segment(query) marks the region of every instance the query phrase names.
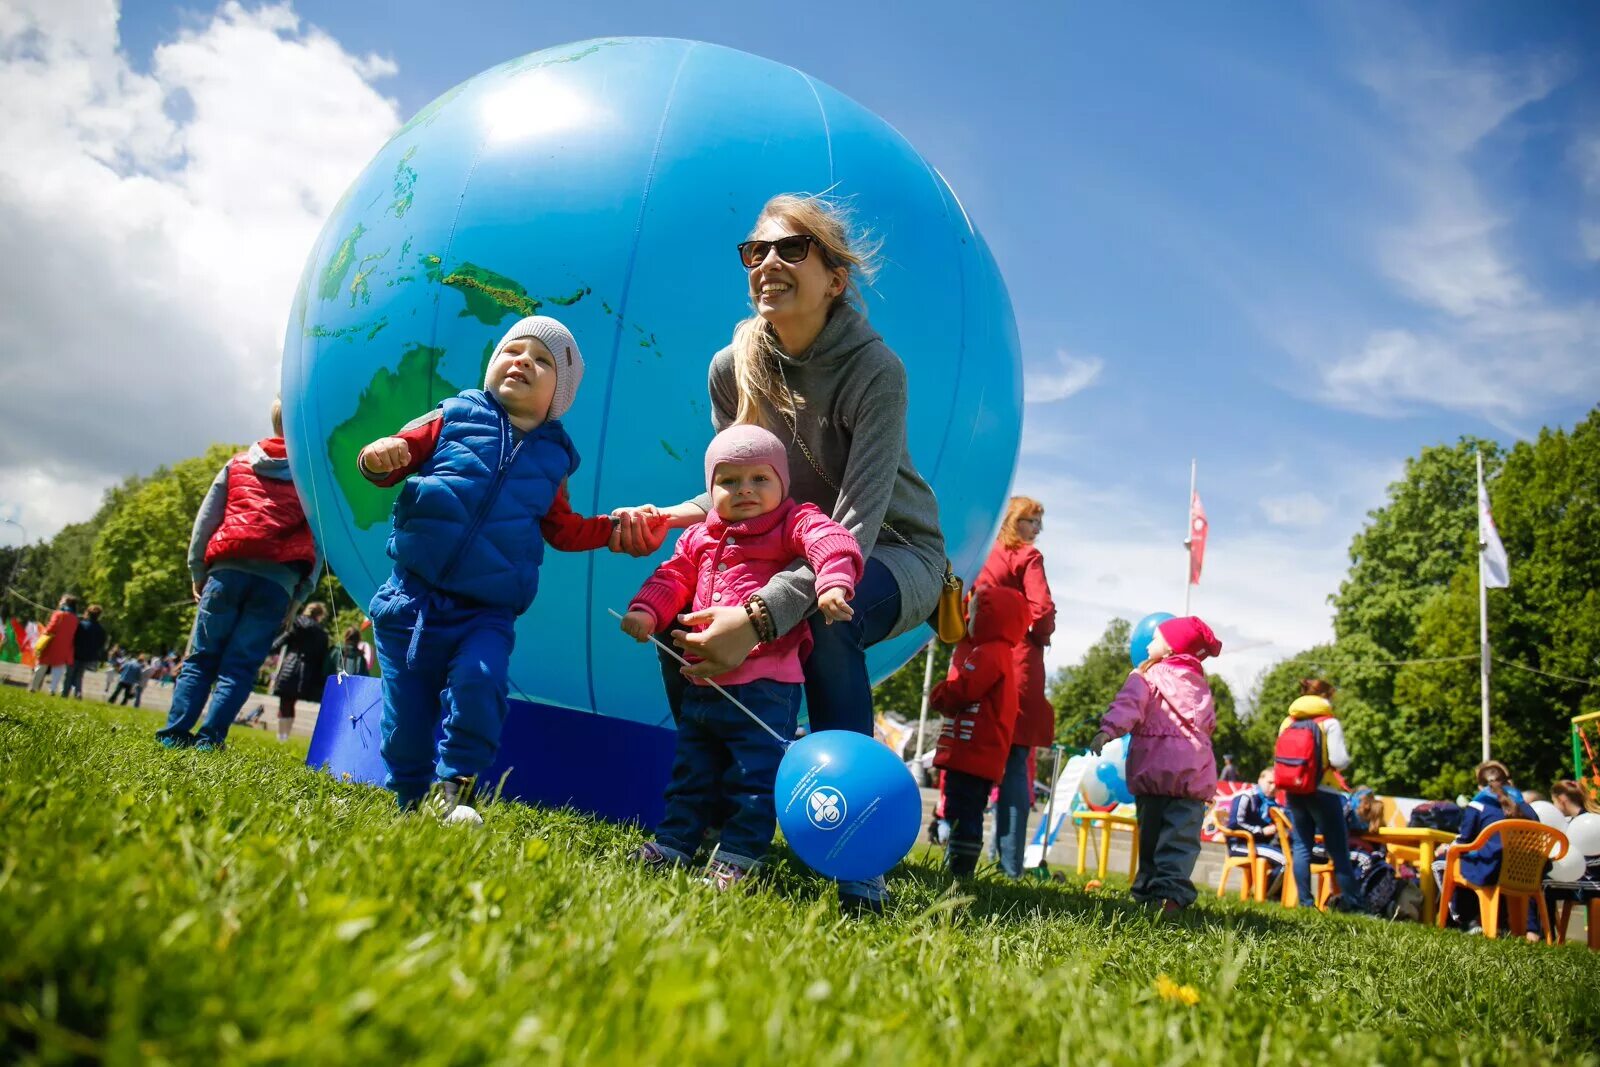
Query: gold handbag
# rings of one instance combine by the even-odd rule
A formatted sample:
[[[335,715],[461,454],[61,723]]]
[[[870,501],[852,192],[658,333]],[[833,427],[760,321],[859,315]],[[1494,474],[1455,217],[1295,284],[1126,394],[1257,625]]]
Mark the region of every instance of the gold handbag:
[[[940,641],[953,645],[964,639],[967,633],[965,593],[962,580],[954,571],[947,556],[941,589],[936,608],[929,621]],[[841,488],[819,464],[799,434],[796,422],[788,412],[781,412],[791,431],[793,439],[813,469],[837,494]],[[886,521],[881,523],[881,527],[908,549],[915,547]]]

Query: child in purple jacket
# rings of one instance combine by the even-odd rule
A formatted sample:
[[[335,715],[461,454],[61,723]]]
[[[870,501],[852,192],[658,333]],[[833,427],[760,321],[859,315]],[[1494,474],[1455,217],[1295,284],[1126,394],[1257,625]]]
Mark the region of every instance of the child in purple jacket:
[[[1200,660],[1221,653],[1221,642],[1201,619],[1191,616],[1162,622],[1151,642],[1148,659],[1133,671],[1111,704],[1090,746],[1097,755],[1108,741],[1132,733],[1126,768],[1127,785],[1134,795],[1138,825],[1139,864],[1131,895],[1139,903],[1159,903],[1164,914],[1177,912],[1193,903],[1197,895],[1191,877],[1200,852],[1200,829],[1216,784],[1216,766],[1211,744],[1216,709]]]

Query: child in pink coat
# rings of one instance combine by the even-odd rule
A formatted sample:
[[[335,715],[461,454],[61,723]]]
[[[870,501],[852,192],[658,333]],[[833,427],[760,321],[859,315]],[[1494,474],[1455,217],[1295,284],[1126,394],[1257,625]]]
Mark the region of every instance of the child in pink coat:
[[[699,611],[714,606],[744,606],[758,635],[770,632],[770,623],[758,593],[774,575],[799,561],[815,571],[819,610],[831,621],[847,620],[853,613],[849,603],[864,566],[858,543],[849,531],[814,506],[789,500],[787,451],[777,436],[758,426],[736,425],[718,434],[706,452],[705,467],[712,508],[703,523],[684,530],[674,552],[639,590],[620,626],[641,643],[670,625],[684,610]],[[704,681],[693,677],[682,704],[672,776],[666,794],[666,812],[654,839],[634,855],[656,869],[691,863],[712,820],[729,811],[708,880],[726,890],[753,872],[765,857],[775,829],[774,781],[784,751],[775,739]],[[793,737],[804,675],[801,665],[812,644],[810,626],[798,626],[785,635],[758,644],[741,665],[714,680],[782,738]]]
[[[1109,740],[1132,733],[1126,765],[1127,786],[1134,795],[1138,824],[1139,867],[1131,890],[1135,901],[1160,904],[1164,913],[1177,912],[1193,903],[1197,895],[1191,877],[1200,852],[1200,828],[1216,785],[1216,764],[1211,745],[1216,709],[1200,660],[1221,653],[1221,644],[1205,621],[1192,616],[1162,622],[1150,644],[1149,658],[1131,673],[1106,713],[1090,746],[1097,755]]]

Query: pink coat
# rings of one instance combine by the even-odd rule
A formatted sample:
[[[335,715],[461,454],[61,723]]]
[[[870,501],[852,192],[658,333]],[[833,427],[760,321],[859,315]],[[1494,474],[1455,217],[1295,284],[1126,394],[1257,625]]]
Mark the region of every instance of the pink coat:
[[[1199,660],[1187,655],[1174,655],[1130,675],[1102,719],[1099,727],[1114,738],[1132,733],[1126,768],[1128,788],[1136,796],[1149,795],[1210,800],[1216,788],[1216,764],[1210,741],[1215,727],[1215,706]]]
[[[811,504],[798,504],[787,497],[776,510],[749,520],[728,522],[712,511],[703,523],[688,528],[680,537],[672,557],[660,565],[635,596],[629,608],[651,614],[656,632],[665,629],[681,611],[742,606],[776,574],[797,562],[808,564],[817,575],[817,595],[837,587],[852,593],[861,576],[863,563],[859,545],[851,533]],[[724,686],[762,679],[798,683],[804,680],[802,664],[812,645],[809,625],[803,622],[773,642],[757,646],[739,667],[715,678]]]

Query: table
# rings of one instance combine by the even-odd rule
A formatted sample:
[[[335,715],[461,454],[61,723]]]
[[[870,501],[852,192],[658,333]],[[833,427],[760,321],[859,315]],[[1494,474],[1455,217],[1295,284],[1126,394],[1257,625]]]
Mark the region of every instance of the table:
[[[1136,874],[1138,864],[1137,819],[1135,815],[1110,812],[1076,812],[1071,815],[1077,838],[1077,874],[1085,873],[1088,843],[1088,830],[1098,824],[1100,839],[1098,854],[1098,877],[1103,880],[1106,875],[1112,828],[1120,827],[1128,831],[1132,837],[1130,851],[1129,879],[1131,883]]]
[[[1457,839],[1457,835],[1448,831],[1417,827],[1385,827],[1378,828],[1376,832],[1357,836],[1369,842],[1384,845],[1392,865],[1396,859],[1412,861],[1418,867],[1419,883],[1423,898],[1423,923],[1428,924],[1436,920],[1437,889],[1432,870],[1437,846],[1452,843]]]

